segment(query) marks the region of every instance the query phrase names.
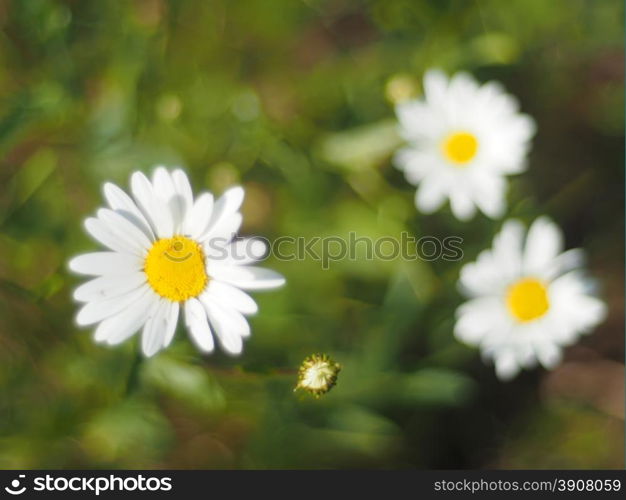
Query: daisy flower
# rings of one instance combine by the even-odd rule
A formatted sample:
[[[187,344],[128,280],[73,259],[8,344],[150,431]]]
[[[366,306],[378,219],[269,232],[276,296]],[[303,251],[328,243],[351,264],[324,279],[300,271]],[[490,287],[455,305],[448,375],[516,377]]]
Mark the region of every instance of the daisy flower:
[[[530,146],[529,142],[535,131],[534,121],[528,116],[519,113],[519,103],[496,82],[480,85],[467,73],[458,73],[449,80],[439,70],[430,70],[424,76],[424,99],[402,101],[395,107],[401,134],[408,144],[394,158],[395,165],[403,171],[408,182],[418,186],[415,198],[416,207],[425,214],[438,210],[448,198],[452,212],[460,220],[471,219],[477,208],[492,218],[502,217],[505,209],[506,176],[521,172],[526,169],[525,158]]]
[[[454,333],[459,340],[471,345],[479,346],[484,357],[493,359],[497,376],[503,380],[511,379],[523,368],[531,368],[538,362],[549,370],[560,362],[563,347],[574,343],[580,335],[590,331],[606,317],[606,305],[591,294],[593,284],[582,272],[583,252],[577,248],[563,252],[563,237],[559,228],[545,216],[534,220],[526,236],[524,226],[518,220],[508,220],[494,240],[492,248],[481,252],[475,262],[466,265],[461,269],[459,286],[470,299],[458,308]]]
[[[182,170],[169,171],[162,167],[157,167],[151,182],[141,171],[131,175],[131,197],[111,182],[104,185],[104,194],[109,208],[99,208],[95,216],[84,220],[87,233],[109,250],[80,255],[69,261],[69,268],[76,273],[96,277],[78,287],[73,294],[75,300],[84,303],[75,318],[80,326],[97,325],[94,336],[97,342],[113,345],[121,344],[141,329],[141,347],[145,356],[152,356],[172,342],[180,315],[196,347],[203,352],[213,352],[215,336],[225,352],[235,355],[242,351],[244,338],[250,336],[250,327],[244,315],[257,313],[257,304],[244,290],[262,290],[282,286],[286,280],[276,272],[249,264],[253,263],[265,254],[267,248],[259,239],[233,239],[243,219],[239,211],[245,192],[240,186],[229,189],[216,201],[211,193],[205,192],[194,199],[188,178]]]

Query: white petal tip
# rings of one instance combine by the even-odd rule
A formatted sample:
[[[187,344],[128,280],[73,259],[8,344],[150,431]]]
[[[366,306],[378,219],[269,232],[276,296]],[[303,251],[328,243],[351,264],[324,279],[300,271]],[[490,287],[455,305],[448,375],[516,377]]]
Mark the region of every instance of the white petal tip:
[[[78,270],[77,269],[77,259],[81,256],[77,256],[70,259],[67,264],[67,269],[75,273],[83,274]]]
[[[231,357],[239,357],[242,353],[243,351],[243,347],[242,347],[238,349],[227,348],[224,346],[222,346],[223,350],[224,353]]]
[[[225,191],[222,196],[229,198],[234,206],[240,206],[243,201],[245,194],[243,187],[239,186],[233,186]]]
[[[160,350],[160,348],[148,350],[144,348],[142,348],[142,353],[146,358],[150,358],[156,355]]]

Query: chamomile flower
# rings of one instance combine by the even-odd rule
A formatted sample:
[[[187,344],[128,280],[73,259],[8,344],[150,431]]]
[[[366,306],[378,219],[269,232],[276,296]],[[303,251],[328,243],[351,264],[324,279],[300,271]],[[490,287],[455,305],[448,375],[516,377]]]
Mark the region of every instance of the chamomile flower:
[[[140,171],[131,176],[131,197],[111,182],[104,185],[104,195],[109,207],[99,209],[94,217],[86,218],[85,225],[87,232],[109,250],[80,255],[70,260],[69,267],[73,272],[95,277],[74,290],[74,298],[84,304],[76,316],[79,326],[96,325],[95,341],[111,345],[120,344],[141,330],[141,349],[146,356],[151,356],[169,345],[173,339],[180,316],[196,346],[203,352],[214,351],[214,336],[227,353],[237,355],[243,350],[243,339],[251,334],[245,315],[257,313],[257,304],[244,290],[262,290],[282,286],[286,280],[274,271],[251,265],[265,254],[266,247],[259,239],[233,239],[242,221],[239,209],[245,196],[242,187],[229,188],[216,202],[210,192],[204,192],[194,199],[188,178],[182,170],[169,171],[158,166],[151,181]]]
[[[448,198],[452,212],[460,220],[471,219],[477,208],[492,218],[502,217],[505,209],[506,176],[526,170],[525,159],[530,146],[529,142],[535,131],[534,121],[528,116],[519,113],[519,103],[496,82],[480,85],[467,73],[458,73],[449,80],[439,70],[430,70],[424,76],[424,99],[403,100],[395,107],[401,134],[408,144],[395,155],[394,164],[404,172],[407,181],[418,186],[415,198],[416,208],[425,213],[431,213],[439,209]]]
[[[538,362],[546,368],[551,369],[560,362],[563,347],[575,342],[581,334],[588,333],[606,317],[606,305],[592,294],[593,283],[582,274],[583,252],[577,248],[563,252],[563,237],[559,228],[545,216],[534,220],[526,236],[524,226],[518,220],[508,220],[494,240],[492,248],[481,252],[476,261],[466,265],[461,269],[459,286],[470,299],[458,308],[455,336],[463,342],[480,347],[484,357],[493,359],[497,376],[503,380],[511,379],[523,368],[531,368]]]

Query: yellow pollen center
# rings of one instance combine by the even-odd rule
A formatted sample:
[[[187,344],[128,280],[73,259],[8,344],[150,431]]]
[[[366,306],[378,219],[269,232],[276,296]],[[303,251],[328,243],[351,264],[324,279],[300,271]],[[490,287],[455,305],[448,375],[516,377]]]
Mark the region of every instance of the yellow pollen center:
[[[204,254],[199,244],[185,236],[175,236],[171,238],[165,238],[157,240],[149,251],[145,261],[144,269],[148,282],[155,292],[161,296],[175,302],[180,302],[199,295],[205,288],[209,279],[206,273]]]
[[[510,313],[520,322],[526,322],[534,320],[544,315],[549,310],[549,301],[546,285],[541,281],[534,278],[523,278],[509,287],[506,302]]]
[[[458,166],[462,166],[474,158],[478,150],[478,140],[473,134],[466,132],[455,132],[445,138],[442,145],[444,156],[450,161]]]

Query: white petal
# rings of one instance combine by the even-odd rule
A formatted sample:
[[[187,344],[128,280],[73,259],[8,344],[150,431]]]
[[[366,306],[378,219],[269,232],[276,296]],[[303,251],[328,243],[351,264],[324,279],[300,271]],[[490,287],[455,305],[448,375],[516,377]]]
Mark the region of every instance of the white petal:
[[[174,232],[179,233],[182,227],[186,212],[186,200],[178,193],[177,188],[172,177],[166,168],[161,166],[157,167],[153,175],[153,181],[154,191],[158,198],[162,200],[169,208],[172,218],[174,226]]]
[[[223,305],[231,307],[244,314],[254,314],[258,312],[258,306],[254,300],[249,295],[235,287],[225,283],[215,280],[211,280],[205,293],[211,298]]]
[[[152,183],[154,192],[161,200],[166,201],[175,195],[175,189],[173,181],[167,169],[162,166],[158,166],[153,173]]]
[[[571,271],[555,279],[550,285],[549,289],[550,301],[555,312],[558,316],[562,329],[560,333],[570,340],[574,339],[581,333],[587,333],[605,319],[607,312],[607,308],[603,301],[589,294],[589,280],[585,279],[580,271]]]
[[[225,191],[215,204],[214,220],[218,220],[222,215],[229,215],[238,211],[241,206],[242,205],[245,193],[242,187],[236,186]]]
[[[178,195],[183,200],[184,213],[187,214],[191,209],[193,205],[193,194],[191,186],[188,178],[182,169],[177,169],[172,173],[172,177],[176,191]]]
[[[150,225],[135,203],[124,191],[114,184],[107,182],[104,186],[104,195],[110,207],[138,227],[150,240],[154,240],[154,235]]]
[[[135,253],[143,256],[152,245],[152,241],[141,228],[118,212],[104,208],[97,211],[98,218],[106,225],[110,232],[116,236],[116,238],[124,240],[128,246],[132,248]]]
[[[561,231],[551,220],[546,217],[539,217],[534,222],[529,229],[526,241],[524,256],[524,268],[526,273],[531,274],[540,274],[550,267],[551,263],[562,250],[563,244],[563,237]]]
[[[549,342],[542,342],[536,349],[536,354],[539,361],[546,369],[552,369],[560,363],[562,359],[562,353],[560,348],[553,343]]]
[[[518,363],[521,367],[528,369],[532,369],[536,367],[537,361],[536,353],[533,346],[530,342],[518,342],[515,347],[516,347],[516,352],[515,352]]]
[[[144,294],[120,312],[102,321],[97,327],[94,335],[96,342],[105,342],[110,345],[118,345],[125,341],[137,332],[145,324],[152,306],[158,299],[157,295],[146,290]]]
[[[441,70],[435,69],[431,69],[424,74],[424,90],[425,96],[429,103],[437,105],[444,105],[448,101],[447,96],[448,80],[445,74]]]
[[[265,257],[267,252],[267,245],[262,239],[254,238],[239,238],[228,245],[223,246],[218,242],[210,240],[205,243],[203,247],[205,254],[212,262],[217,261],[225,265],[244,265],[257,262]]]
[[[585,254],[583,250],[579,249],[570,249],[557,256],[549,265],[545,272],[544,276],[547,280],[551,280],[561,275],[584,266],[585,262]]]
[[[131,187],[134,199],[144,215],[149,222],[156,235],[160,238],[168,238],[173,236],[174,228],[174,224],[170,210],[156,195],[152,185],[143,173],[139,172],[135,172],[131,178]]]
[[[192,340],[199,350],[206,353],[212,352],[214,348],[214,340],[208,323],[207,314],[201,303],[197,299],[193,298],[185,302],[185,322]]]
[[[68,264],[69,269],[77,273],[88,275],[97,276],[110,274],[115,275],[132,273],[143,269],[143,260],[137,256],[129,254],[114,252],[94,252],[80,255],[71,259]]]
[[[129,306],[147,292],[148,284],[120,295],[96,301],[86,303],[78,312],[76,319],[77,325],[84,326],[94,324],[119,312]]]
[[[142,272],[134,272],[129,274],[119,275],[106,275],[90,280],[76,288],[73,294],[74,299],[81,302],[89,302],[117,296],[138,288],[146,283],[146,275]]]
[[[466,103],[475,99],[475,94],[478,90],[478,85],[471,75],[465,72],[457,72],[450,80],[449,88],[450,98],[455,100],[457,102]]]
[[[467,193],[465,188],[454,185],[454,189],[451,191],[449,196],[451,209],[456,218],[462,221],[470,220],[475,214],[476,208],[473,202]]]
[[[116,185],[110,182],[104,184],[103,192],[104,190],[104,195],[111,209],[116,210],[124,210],[136,214],[139,218],[143,219],[141,212],[129,195]]]
[[[392,160],[394,165],[399,169],[404,171],[407,181],[415,186],[424,179],[437,165],[438,161],[431,150],[421,150],[410,147],[406,147],[397,151]]]
[[[152,309],[142,331],[141,343],[143,352],[146,357],[150,357],[157,353],[162,347],[164,343],[164,337],[168,326],[167,321],[167,314],[169,310],[167,299],[160,298]]]
[[[220,309],[224,316],[224,318],[227,318],[229,323],[229,332],[234,333],[243,338],[249,337],[251,332],[249,323],[243,315],[229,304],[226,304],[222,301],[217,300],[212,296],[205,294],[199,297],[200,301],[205,308],[210,320],[211,318],[211,313],[215,312],[215,308]]]
[[[585,333],[589,331],[605,320],[608,314],[608,306],[599,298],[587,295],[584,295],[575,302],[579,309],[581,317],[579,325]],[[582,318],[583,313],[585,317]]]
[[[496,374],[499,379],[503,381],[508,381],[514,378],[520,372],[520,367],[517,362],[515,355],[512,350],[505,350],[494,355]]]
[[[218,227],[225,221],[237,212],[241,206],[244,196],[244,190],[239,186],[237,186],[229,189],[215,202],[210,222],[206,232],[200,237],[201,239],[206,235],[213,232],[213,227]]]
[[[415,197],[415,203],[417,208],[424,213],[431,213],[440,208],[448,196],[448,186],[445,177],[434,174],[426,177],[422,180],[417,190]]]
[[[269,269],[253,266],[242,267],[240,266],[223,266],[215,265],[209,267],[209,273],[213,278],[246,290],[259,290],[279,287],[285,285],[285,278],[275,271]]]
[[[504,223],[500,232],[494,237],[492,253],[494,261],[493,265],[501,280],[505,282],[521,275],[523,266],[523,255],[522,248],[524,232],[524,226],[519,220],[511,219]]]
[[[406,105],[408,106],[401,105],[396,108],[399,125],[399,134],[403,139],[409,143],[410,147],[416,151],[428,153],[432,157],[440,158],[440,151],[438,147],[433,147],[434,144],[439,144],[442,136],[449,130],[449,126],[446,114],[441,112],[441,109],[434,107],[429,103],[413,100]],[[403,168],[401,156],[398,159],[401,162],[396,166]],[[404,168],[410,167],[407,163]],[[436,168],[436,164],[430,166]]]
[[[207,243],[213,246],[224,246],[232,241],[240,227],[242,222],[242,215],[239,213],[235,213],[216,222],[200,239],[203,243]]]
[[[166,315],[166,324],[167,324],[164,336],[163,348],[168,347],[173,339],[176,331],[180,307],[178,302],[169,302],[169,308]]]
[[[503,268],[495,251],[488,249],[481,252],[478,256],[475,262],[471,262],[463,266],[460,272],[459,287],[463,294],[472,297],[477,297],[485,295],[490,296],[501,294],[507,285],[506,277],[509,269],[514,268],[514,264],[506,262],[506,267]],[[522,259],[518,255],[518,261]]]
[[[195,201],[191,209],[187,214],[184,224],[183,232],[195,239],[198,239],[208,229],[212,214],[214,202],[213,195],[209,193],[203,193]]]
[[[225,351],[230,354],[237,355],[241,353],[243,348],[243,344],[242,337],[243,333],[241,324],[238,317],[233,314],[229,311],[223,308],[213,301],[205,300],[203,303],[209,317],[211,323],[219,341]]]
[[[473,200],[483,213],[492,218],[496,219],[503,216],[506,206],[505,201],[506,183],[503,177],[491,175],[478,175],[473,178]]]
[[[117,237],[108,229],[107,225],[98,219],[90,217],[84,221],[84,225],[88,233],[98,242],[116,252],[140,255],[135,248],[124,240]]]
[[[454,334],[457,339],[471,345],[479,345],[482,339],[494,330],[503,330],[507,329],[505,318],[503,318],[503,314],[502,301],[500,297],[487,296],[473,299],[466,302],[458,308],[456,314],[458,318],[454,330]]]

